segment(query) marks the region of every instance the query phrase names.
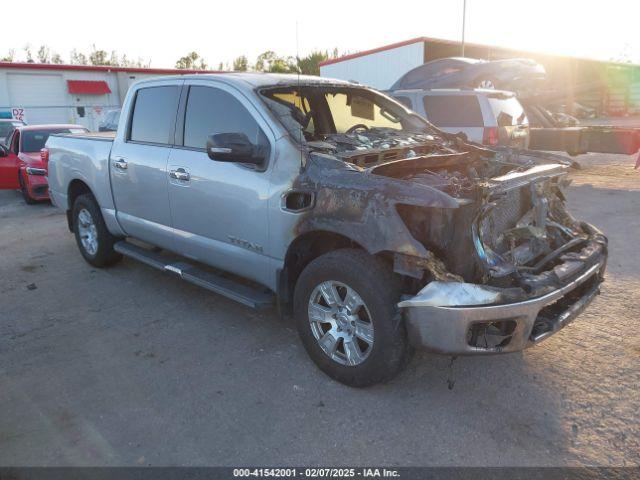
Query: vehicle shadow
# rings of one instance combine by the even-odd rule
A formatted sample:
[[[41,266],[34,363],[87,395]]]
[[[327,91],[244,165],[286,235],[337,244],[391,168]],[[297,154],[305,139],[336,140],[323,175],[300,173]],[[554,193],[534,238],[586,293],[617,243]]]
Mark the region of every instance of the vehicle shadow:
[[[557,354],[545,359],[549,349],[541,346],[528,351],[501,355],[454,357],[417,351],[404,371],[389,383],[362,389],[350,388],[333,381],[317,370],[304,351],[291,324],[283,323],[273,314],[268,314],[267,324],[274,328],[286,328],[289,343],[294,345],[294,353],[288,372],[277,374],[281,401],[296,404],[301,396],[310,400],[306,404],[306,421],[317,418],[317,423],[310,421],[311,431],[300,434],[310,442],[315,442],[314,434],[337,440],[339,448],[333,448],[330,441],[323,448],[327,458],[359,458],[383,464],[426,465],[558,465],[577,464],[578,460],[572,452],[574,433],[566,421],[563,405],[562,375],[571,375],[570,371],[556,368]],[[343,446],[338,439],[362,428],[384,434],[384,439],[367,436],[376,453],[363,456],[361,451]],[[316,413],[317,409],[332,415],[334,431],[318,433],[317,427],[323,432],[322,412]],[[294,392],[286,386],[290,381],[295,385]],[[405,448],[389,448],[391,443]]]

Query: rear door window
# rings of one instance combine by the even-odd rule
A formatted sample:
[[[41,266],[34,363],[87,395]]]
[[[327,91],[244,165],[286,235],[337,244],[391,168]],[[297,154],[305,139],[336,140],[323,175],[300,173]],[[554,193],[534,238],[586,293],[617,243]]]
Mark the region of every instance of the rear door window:
[[[475,96],[467,95],[431,95],[423,97],[425,112],[428,120],[438,127],[483,127],[484,125],[482,114],[478,100]]]
[[[162,86],[156,87],[143,88],[137,91],[132,119],[129,140],[136,142],[163,144],[173,144],[174,129],[180,92],[180,86]]]
[[[492,110],[497,120],[498,126],[503,127],[520,125],[521,124],[529,124],[523,108],[519,101],[514,97],[505,98],[501,97],[493,97],[489,96],[488,100]]]

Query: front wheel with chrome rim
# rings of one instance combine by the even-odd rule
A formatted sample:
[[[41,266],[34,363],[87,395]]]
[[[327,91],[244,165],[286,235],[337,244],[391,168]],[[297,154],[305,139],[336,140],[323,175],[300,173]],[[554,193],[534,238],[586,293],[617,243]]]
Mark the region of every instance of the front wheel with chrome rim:
[[[92,265],[98,267],[104,267],[114,264],[122,258],[113,248],[114,243],[118,240],[108,230],[105,224],[99,207],[94,197],[90,194],[84,194],[77,197],[74,202],[72,210],[73,229],[79,249],[85,260]]]
[[[344,365],[358,365],[364,362],[371,352],[374,342],[374,329],[369,310],[360,296],[354,289],[343,283],[329,279],[317,286],[312,293],[308,303],[308,315],[312,334],[326,355],[337,363]]]
[[[294,312],[300,337],[308,353],[320,369],[331,377],[347,385],[361,387],[389,380],[399,372],[409,357],[410,350],[406,338],[406,332],[396,306],[400,293],[399,279],[383,261],[357,249],[340,249],[325,254],[315,259],[303,270],[296,285],[294,297]]]

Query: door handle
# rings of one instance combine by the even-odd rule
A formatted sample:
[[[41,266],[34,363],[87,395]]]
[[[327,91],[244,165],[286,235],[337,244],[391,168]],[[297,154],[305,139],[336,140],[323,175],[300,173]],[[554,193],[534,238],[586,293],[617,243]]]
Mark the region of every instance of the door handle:
[[[182,168],[177,168],[179,169],[169,171],[169,175],[170,177],[175,179],[185,181],[189,181],[190,179],[190,174],[187,172]]]
[[[119,159],[116,159],[113,165],[115,166],[113,167],[119,170],[126,170],[128,167],[128,165],[125,159],[121,158],[117,158]]]

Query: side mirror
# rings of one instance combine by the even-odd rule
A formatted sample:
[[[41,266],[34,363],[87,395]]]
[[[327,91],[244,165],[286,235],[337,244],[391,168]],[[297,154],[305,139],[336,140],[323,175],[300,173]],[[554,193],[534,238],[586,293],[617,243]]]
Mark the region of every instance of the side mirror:
[[[2,144],[0,144],[0,157],[7,157],[8,155],[8,149]]]
[[[244,133],[219,133],[221,134],[210,135],[207,141],[206,148],[209,158],[216,161],[254,164],[258,165],[263,163],[265,159],[265,155],[262,148],[252,143]]]

